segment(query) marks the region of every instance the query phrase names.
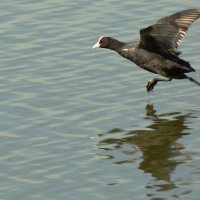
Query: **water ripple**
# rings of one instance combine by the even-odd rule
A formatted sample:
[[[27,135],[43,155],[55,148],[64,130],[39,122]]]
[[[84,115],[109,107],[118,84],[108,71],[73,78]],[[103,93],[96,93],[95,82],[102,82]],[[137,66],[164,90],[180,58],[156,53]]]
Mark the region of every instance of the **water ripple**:
[[[124,41],[130,41],[139,38],[139,29],[149,25],[165,14],[169,14],[178,10],[198,6],[199,2],[195,0],[188,2],[159,0],[155,2],[137,1],[89,1],[58,1],[48,0],[38,1],[11,0],[1,2],[0,9],[0,49],[0,135],[1,141],[0,150],[0,174],[1,180],[0,187],[1,199],[65,199],[69,196],[74,199],[129,199],[137,195],[137,199],[162,198],[195,198],[199,196],[199,191],[194,187],[198,184],[199,164],[199,97],[199,88],[186,81],[175,81],[159,84],[151,94],[146,94],[145,83],[154,75],[140,69],[132,63],[109,51],[100,49],[94,51],[91,47],[101,35],[108,35]],[[189,60],[197,71],[192,77],[199,79],[198,59],[199,51],[199,22],[196,21],[180,49],[186,53],[182,56]],[[162,156],[158,158],[158,151]]]

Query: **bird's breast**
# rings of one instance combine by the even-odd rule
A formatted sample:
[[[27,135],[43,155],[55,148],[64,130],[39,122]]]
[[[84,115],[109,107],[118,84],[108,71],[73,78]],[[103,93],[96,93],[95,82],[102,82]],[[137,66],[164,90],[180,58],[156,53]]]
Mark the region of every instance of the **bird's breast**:
[[[122,55],[123,57],[128,59],[133,62],[137,65],[140,66],[144,65],[146,63],[150,62],[150,60],[152,60],[154,56],[153,57],[153,53],[151,56],[151,53],[150,53],[145,50],[136,48],[132,48],[128,49],[124,48],[120,53],[121,57]]]

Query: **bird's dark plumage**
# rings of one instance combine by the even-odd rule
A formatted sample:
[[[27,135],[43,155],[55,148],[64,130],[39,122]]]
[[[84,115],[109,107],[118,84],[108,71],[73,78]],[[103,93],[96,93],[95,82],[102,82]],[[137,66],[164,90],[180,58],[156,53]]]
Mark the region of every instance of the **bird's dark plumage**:
[[[200,17],[200,9],[192,9],[188,10],[182,11],[163,18],[162,18],[152,25],[140,30],[140,38],[139,42],[128,43],[122,42],[110,37],[100,37],[97,43],[92,47],[95,48],[99,47],[101,48],[105,48],[113,50],[117,52],[122,56],[130,60],[142,68],[150,72],[158,74],[164,77],[156,78],[150,80],[147,84],[147,91],[152,91],[154,87],[158,81],[169,81],[173,79],[183,79],[188,78],[190,81],[191,79],[184,74],[190,72],[195,71],[188,62],[180,58],[179,56],[181,52],[177,50],[190,25],[197,19]]]

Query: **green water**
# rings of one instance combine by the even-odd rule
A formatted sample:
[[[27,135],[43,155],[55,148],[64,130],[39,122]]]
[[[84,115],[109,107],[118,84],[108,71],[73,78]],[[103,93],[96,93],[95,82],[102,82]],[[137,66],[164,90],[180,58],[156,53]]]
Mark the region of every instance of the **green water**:
[[[174,80],[168,83],[158,83],[153,93],[147,94],[145,87],[146,81],[155,76],[143,70],[109,50],[101,49],[93,50],[91,47],[101,35],[108,35],[123,41],[130,41],[139,38],[139,29],[148,26],[162,17],[177,11],[190,8],[200,8],[199,0],[185,1],[158,0],[154,1],[123,1],[113,0],[93,1],[89,0],[81,1],[62,0],[58,1],[49,0],[39,1],[32,0],[24,1],[1,1],[0,8],[0,42],[1,46],[0,63],[0,200],[6,200],[39,199],[43,200],[80,199],[95,200],[126,199],[148,200],[179,199],[199,199],[200,167],[199,127],[200,121],[200,88],[187,80]],[[181,45],[182,57],[189,62],[197,71],[190,76],[200,81],[200,73],[199,60],[200,50],[199,34],[200,20],[193,24]]]

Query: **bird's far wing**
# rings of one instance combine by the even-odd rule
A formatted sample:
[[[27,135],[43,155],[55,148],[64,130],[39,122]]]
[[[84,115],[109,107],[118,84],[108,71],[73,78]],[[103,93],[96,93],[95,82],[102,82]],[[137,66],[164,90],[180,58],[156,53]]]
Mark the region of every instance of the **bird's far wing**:
[[[193,10],[188,10],[176,13],[167,17],[165,17],[161,19],[155,24],[148,27],[140,30],[140,38],[139,47],[164,55],[178,55],[179,53],[177,49],[181,41],[192,22],[193,22],[200,17],[200,10],[192,9]]]
[[[176,34],[175,47],[178,48],[178,45],[179,47],[181,41],[185,35],[191,24],[200,17],[200,9],[189,9],[191,10],[187,10],[180,12],[178,12],[169,16],[163,18],[157,21],[159,22],[156,23],[167,24],[173,24],[178,28],[178,32]]]

